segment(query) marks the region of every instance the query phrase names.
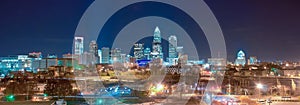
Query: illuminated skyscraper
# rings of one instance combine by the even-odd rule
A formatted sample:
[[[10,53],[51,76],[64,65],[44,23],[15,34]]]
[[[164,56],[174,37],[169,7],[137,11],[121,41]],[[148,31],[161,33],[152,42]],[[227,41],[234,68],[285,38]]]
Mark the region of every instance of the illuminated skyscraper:
[[[111,54],[110,57],[111,55],[110,63],[119,62],[121,61],[121,49],[119,48],[113,48],[115,49],[111,49]]]
[[[94,41],[91,41],[89,46],[90,50],[89,48],[90,51],[88,51],[96,56],[98,56],[98,46],[96,42],[97,41],[92,40]]]
[[[84,39],[83,37],[75,37],[74,40],[74,54],[78,55],[83,54],[84,50],[84,44],[83,46],[84,41],[83,43]]]
[[[144,57],[144,52],[143,54],[144,48],[144,44],[140,43],[136,43],[135,45],[134,43],[134,56],[137,60],[145,58]]]
[[[106,47],[104,47],[100,50],[103,52],[101,53],[102,55],[101,59],[102,57],[102,63],[110,63],[110,49]]]
[[[236,57],[235,64],[238,65],[243,65],[243,67],[246,63],[246,60],[244,51],[240,50],[237,54],[237,59]]]
[[[248,65],[254,65],[258,63],[257,57],[253,56],[249,57],[248,61]]]
[[[176,58],[177,58],[177,50],[176,52],[177,44],[177,37],[172,35],[173,36],[170,36],[168,40],[169,40],[169,60]]]
[[[161,44],[161,35],[160,31],[158,27],[156,27],[154,33],[154,37],[152,45],[152,51],[151,55],[154,56],[151,58],[159,58],[163,59],[163,54]]]
[[[96,41],[92,40],[94,41],[91,41],[89,46],[90,50],[89,52],[95,57],[93,59],[95,63],[99,63],[98,49],[98,45],[97,45]]]
[[[151,49],[149,48],[145,48],[144,53],[144,58],[147,60],[151,60],[151,55],[150,57],[151,51]]]
[[[99,48],[98,51],[99,63],[102,63],[102,52]]]

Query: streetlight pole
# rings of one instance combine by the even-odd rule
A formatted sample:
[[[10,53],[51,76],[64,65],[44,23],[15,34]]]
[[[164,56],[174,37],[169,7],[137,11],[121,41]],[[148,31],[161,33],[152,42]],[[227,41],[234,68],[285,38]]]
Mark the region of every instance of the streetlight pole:
[[[256,85],[256,86],[259,91],[259,100],[261,95],[261,90],[263,87],[263,85],[259,83],[259,84]]]

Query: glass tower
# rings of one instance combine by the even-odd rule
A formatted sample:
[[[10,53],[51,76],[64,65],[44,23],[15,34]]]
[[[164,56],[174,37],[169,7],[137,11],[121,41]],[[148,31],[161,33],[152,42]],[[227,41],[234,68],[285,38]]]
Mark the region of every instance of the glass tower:
[[[169,40],[169,58],[177,58],[177,50],[176,52],[177,46],[177,37],[175,36],[170,36],[168,40]]]
[[[138,60],[145,58],[144,57],[144,51],[143,53],[144,48],[144,44],[140,43],[136,43],[135,45],[134,43],[134,57]]]
[[[161,44],[161,35],[160,31],[158,27],[156,27],[154,32],[154,36],[152,46],[152,51],[151,55],[154,56],[151,58],[159,58],[163,59],[163,54]]]
[[[83,43],[84,39],[83,37],[75,37],[74,40],[74,54],[79,55],[83,54],[84,50],[84,49],[83,45],[84,47]]]
[[[243,67],[246,63],[246,60],[244,51],[240,50],[237,54],[237,58],[235,62],[236,65],[243,65]]]
[[[101,56],[102,60],[101,58],[102,63],[110,63],[110,49],[106,47],[104,47],[100,50],[102,51],[101,55],[102,54]]]

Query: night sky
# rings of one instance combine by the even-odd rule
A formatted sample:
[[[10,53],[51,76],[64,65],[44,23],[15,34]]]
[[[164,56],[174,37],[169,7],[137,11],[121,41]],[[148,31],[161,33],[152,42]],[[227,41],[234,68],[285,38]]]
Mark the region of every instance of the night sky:
[[[256,56],[262,60],[289,60],[300,61],[300,34],[299,36],[300,30],[300,1],[298,0],[221,0],[206,0],[206,2],[213,12],[219,22],[225,38],[227,49],[228,59],[232,61],[234,58],[238,50],[242,49],[246,52],[246,56]],[[60,55],[71,52],[74,34],[78,23],[83,13],[94,0],[0,0],[0,15],[0,56],[4,56],[22,54],[26,54],[30,52],[43,52],[44,55],[49,54],[55,54]],[[175,15],[171,11],[169,15]]]

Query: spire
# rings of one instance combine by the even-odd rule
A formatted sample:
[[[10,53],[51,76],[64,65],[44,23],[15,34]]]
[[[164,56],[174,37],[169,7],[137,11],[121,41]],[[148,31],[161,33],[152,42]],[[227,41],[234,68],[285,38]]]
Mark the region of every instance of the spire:
[[[157,25],[154,32],[159,32],[160,34],[160,31]]]

